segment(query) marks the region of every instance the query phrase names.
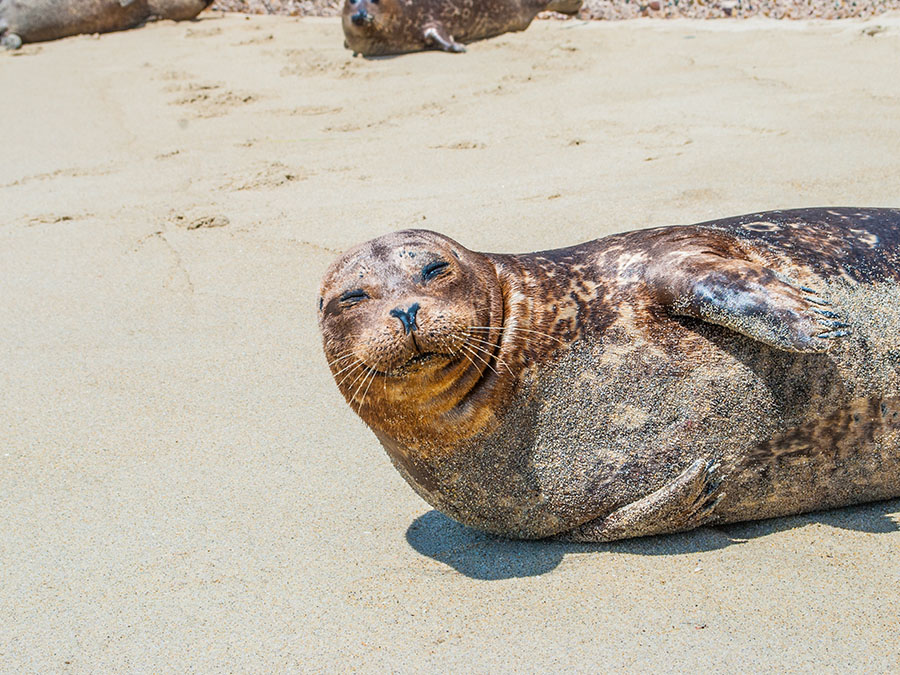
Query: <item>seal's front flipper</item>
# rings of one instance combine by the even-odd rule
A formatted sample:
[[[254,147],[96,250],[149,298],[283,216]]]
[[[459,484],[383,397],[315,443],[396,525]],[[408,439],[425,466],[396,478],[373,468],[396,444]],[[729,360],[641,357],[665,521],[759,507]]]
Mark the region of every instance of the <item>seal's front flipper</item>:
[[[718,473],[718,464],[699,458],[673,481],[645,497],[618,509],[607,516],[593,520],[559,537],[564,540],[586,542],[599,542],[689,530],[704,524],[709,518],[713,509],[723,495],[718,489],[721,479]]]
[[[1,46],[9,50],[15,50],[21,47],[23,43],[23,41],[21,37],[15,33],[8,32],[4,33],[0,30],[0,46]]]
[[[465,47],[453,39],[442,26],[433,26],[426,29],[424,33],[425,43],[430,46],[436,46],[444,51],[456,53],[461,53],[466,51]]]
[[[827,351],[837,339],[849,335],[849,325],[841,320],[827,301],[812,289],[791,284],[766,267],[758,263],[709,251],[664,258],[656,262],[650,273],[650,284],[659,300],[672,314],[695,318],[730,329],[780,350],[804,353]]]

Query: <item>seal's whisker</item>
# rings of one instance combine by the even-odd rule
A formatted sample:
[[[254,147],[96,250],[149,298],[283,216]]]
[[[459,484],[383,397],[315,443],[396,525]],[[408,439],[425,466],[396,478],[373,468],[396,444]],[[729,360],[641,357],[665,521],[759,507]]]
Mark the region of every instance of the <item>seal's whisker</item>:
[[[502,358],[494,352],[497,348],[497,344],[469,335],[461,336],[463,341],[473,346],[477,346],[472,343],[478,343],[479,348],[492,357],[499,363],[504,365],[509,370]],[[512,374],[511,369],[510,372]]]
[[[367,374],[368,370],[365,367],[361,362],[362,367],[360,372],[356,376],[350,384],[348,385],[348,389],[353,388],[360,379]]]
[[[441,337],[437,337],[438,341],[445,350],[447,355],[454,355],[455,351],[453,347],[449,342],[448,337]],[[452,334],[449,337],[454,337],[458,338],[459,336]]]
[[[363,375],[351,398],[352,401],[355,401],[363,387],[366,383],[370,376],[370,375],[374,377],[374,371],[366,370]],[[361,407],[361,403],[357,403],[358,406]]]
[[[463,353],[470,362],[475,369],[480,371],[481,370],[478,365],[472,357],[474,354],[471,353],[464,349]]]
[[[546,332],[537,330],[513,326],[504,326],[500,327],[488,326],[469,326],[469,330],[480,330],[489,332],[495,330],[500,332],[507,331],[511,332],[515,331],[533,333],[556,341],[563,345],[567,344],[564,341]]]
[[[366,398],[368,391],[375,379],[376,375],[376,370],[371,370],[371,376],[368,381],[368,383],[364,392],[361,400],[359,404],[360,408],[362,407]]]
[[[478,368],[477,364],[474,361],[465,349],[465,345],[463,345],[460,349],[460,353],[472,364],[473,368]]]
[[[482,356],[478,353],[474,351],[472,345],[466,345],[462,348],[468,349],[470,354],[478,359],[488,368],[492,371],[499,377],[499,372]]]
[[[350,369],[338,383],[337,385],[339,389],[346,380],[356,372],[356,367],[362,366],[361,361],[353,364],[354,367]]]
[[[357,360],[352,363],[348,365],[344,368],[334,374],[335,379],[340,375],[346,371],[349,371],[344,376],[338,383],[339,387],[344,381],[344,380],[352,374],[354,369],[359,366],[364,365],[361,360]]]
[[[332,375],[335,377],[339,376],[339,375],[355,365],[356,365],[362,362],[357,359],[356,361],[352,362],[348,365],[346,365],[338,371]]]
[[[330,367],[355,355],[354,354],[353,350],[348,350],[348,351],[328,361],[329,368]]]
[[[515,377],[514,373],[510,368],[500,357],[495,355],[493,351],[481,346],[472,343],[473,340],[495,347],[489,342],[468,336],[470,337],[464,339],[464,345],[470,348],[475,349],[485,354],[489,359],[494,358],[497,364],[505,367],[512,376]]]
[[[497,348],[497,343],[486,340],[470,335],[456,335],[456,337],[462,337],[466,341],[472,341],[487,345],[492,348]]]

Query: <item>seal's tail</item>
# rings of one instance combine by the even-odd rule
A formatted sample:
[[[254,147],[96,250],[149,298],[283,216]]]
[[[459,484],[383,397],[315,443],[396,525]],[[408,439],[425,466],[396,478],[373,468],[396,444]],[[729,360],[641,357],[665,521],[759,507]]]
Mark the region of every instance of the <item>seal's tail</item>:
[[[550,0],[550,1],[546,8],[547,11],[553,11],[565,14],[574,15],[578,13],[582,6],[582,0]]]

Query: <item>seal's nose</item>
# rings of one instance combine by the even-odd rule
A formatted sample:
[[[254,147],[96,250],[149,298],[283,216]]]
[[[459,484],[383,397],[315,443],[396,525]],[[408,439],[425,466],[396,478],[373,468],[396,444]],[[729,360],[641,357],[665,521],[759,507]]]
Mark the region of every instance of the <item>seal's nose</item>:
[[[408,310],[404,310],[398,307],[390,311],[390,315],[399,319],[403,325],[406,333],[407,334],[418,329],[416,322],[416,314],[419,308],[419,303],[413,303]]]
[[[367,11],[363,9],[361,9],[351,16],[351,20],[356,26],[361,26],[369,22],[371,18]]]

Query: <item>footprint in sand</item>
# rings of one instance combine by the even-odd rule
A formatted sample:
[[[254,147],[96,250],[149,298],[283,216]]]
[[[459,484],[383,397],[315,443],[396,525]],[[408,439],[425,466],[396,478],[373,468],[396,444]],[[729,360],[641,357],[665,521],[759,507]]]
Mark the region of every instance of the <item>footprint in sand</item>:
[[[280,162],[275,162],[267,164],[249,175],[241,175],[228,178],[222,189],[230,189],[236,191],[260,189],[273,189],[290,183],[305,180],[312,174],[302,167],[291,168]]]
[[[201,215],[187,213],[189,214],[176,214],[172,216],[171,220],[176,226],[191,230],[217,228],[228,226],[230,222],[229,218],[221,214],[205,214]]]
[[[432,149],[443,149],[460,150],[483,149],[487,147],[483,142],[471,141],[466,140],[448,144],[428,146]]]
[[[177,82],[184,78],[179,74],[174,77],[168,78],[176,82],[165,87],[165,91],[181,95],[169,103],[173,105],[182,106],[191,109],[196,117],[205,118],[220,116],[226,114],[232,109],[258,100],[258,95],[246,92],[236,92],[225,88],[222,83],[214,82],[190,82],[182,84]]]
[[[60,215],[59,214],[42,214],[30,217],[25,222],[30,227],[41,225],[56,224],[74,221],[93,216],[89,213],[84,213],[72,215]]]

